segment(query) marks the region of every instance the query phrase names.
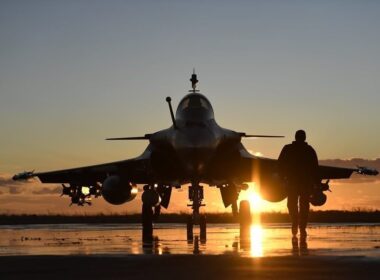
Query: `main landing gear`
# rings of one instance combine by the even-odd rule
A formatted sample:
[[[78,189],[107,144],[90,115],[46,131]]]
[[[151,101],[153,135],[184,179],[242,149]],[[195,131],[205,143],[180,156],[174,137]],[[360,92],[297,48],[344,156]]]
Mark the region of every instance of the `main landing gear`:
[[[159,185],[144,185],[144,191],[142,195],[142,226],[143,230],[142,231],[142,235],[143,241],[153,241],[153,222],[157,221],[159,217],[161,210],[161,206],[167,208],[169,204],[171,193],[171,186]]]
[[[167,208],[169,203],[172,189],[171,186],[157,185],[145,185],[143,194],[142,195],[142,237],[144,242],[149,242],[153,241],[153,223],[159,218],[161,207]],[[207,237],[206,232],[207,227],[206,216],[200,213],[200,207],[205,206],[203,202],[204,197],[203,186],[200,186],[198,182],[194,182],[189,188],[188,193],[188,197],[191,203],[187,205],[192,208],[192,214],[188,216],[187,223],[187,240],[191,242],[194,238],[194,225],[199,225],[200,231],[199,238],[201,242],[205,242]],[[250,205],[248,201],[245,200],[240,202],[240,207],[238,212],[236,199],[232,204],[232,210],[234,215],[238,216],[240,227],[240,237],[243,239],[249,238],[251,221]]]
[[[188,218],[187,223],[187,240],[189,241],[193,240],[193,229],[194,225],[199,225],[200,229],[200,240],[205,242],[206,238],[206,217],[204,214],[200,214],[200,207],[206,205],[202,203],[204,197],[203,190],[203,186],[200,186],[198,182],[194,182],[189,188],[188,193],[188,197],[191,203],[187,205],[192,208],[193,212]]]
[[[171,192],[171,186],[153,185],[145,185],[143,194],[142,195],[142,235],[143,241],[148,242],[153,241],[153,223],[158,219],[161,210],[161,206],[167,208],[169,203]],[[189,188],[188,197],[191,202],[188,206],[192,207],[193,213],[187,218],[187,240],[192,241],[194,237],[193,232],[194,225],[199,225],[200,229],[200,241],[206,241],[206,216],[200,214],[200,207],[205,206],[202,202],[204,197],[203,191],[203,187],[198,184],[200,183],[193,183]]]

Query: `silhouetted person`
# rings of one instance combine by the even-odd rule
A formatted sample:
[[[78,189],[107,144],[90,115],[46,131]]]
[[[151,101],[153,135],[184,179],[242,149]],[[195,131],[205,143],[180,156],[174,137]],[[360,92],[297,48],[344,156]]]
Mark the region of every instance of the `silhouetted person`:
[[[309,201],[313,186],[317,179],[318,169],[318,159],[315,150],[305,142],[306,138],[306,133],[302,130],[298,130],[295,135],[295,141],[290,144],[284,146],[278,159],[280,175],[286,180],[287,184],[288,198],[287,205],[292,222],[292,231],[293,237],[297,237],[298,229],[300,230],[301,239],[305,239],[307,235],[306,229],[309,210]]]

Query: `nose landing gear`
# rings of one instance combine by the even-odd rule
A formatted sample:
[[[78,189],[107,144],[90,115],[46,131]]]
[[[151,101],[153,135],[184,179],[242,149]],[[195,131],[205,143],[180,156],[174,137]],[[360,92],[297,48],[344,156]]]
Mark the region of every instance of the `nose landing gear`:
[[[167,189],[165,194],[162,188],[151,185],[144,186],[144,191],[142,195],[142,226],[143,230],[142,235],[144,243],[153,241],[153,222],[157,220],[161,210],[162,205],[165,209],[168,205],[168,202],[170,198],[171,188],[163,188]],[[187,240],[191,242],[194,238],[193,230],[195,225],[199,225],[200,231],[200,241],[205,242],[207,237],[206,232],[207,227],[206,216],[200,213],[200,207],[205,206],[203,202],[204,197],[203,190],[203,186],[200,186],[198,182],[194,182],[189,188],[188,193],[188,197],[191,203],[187,205],[193,209],[192,214],[188,216],[187,223]],[[251,220],[250,205],[248,201],[241,201],[240,204],[239,211],[237,205],[237,200],[232,202],[233,215],[239,217],[240,229],[240,235],[242,239],[246,239],[249,235]],[[168,201],[165,204],[165,196]]]
[[[193,182],[189,189],[188,193],[188,197],[192,204],[187,204],[192,208],[193,212],[188,218],[187,223],[187,240],[193,240],[193,225],[199,225],[200,229],[200,240],[205,242],[206,238],[206,218],[204,214],[200,214],[199,208],[206,205],[202,202],[204,197],[203,190],[203,186],[200,186],[198,182]]]

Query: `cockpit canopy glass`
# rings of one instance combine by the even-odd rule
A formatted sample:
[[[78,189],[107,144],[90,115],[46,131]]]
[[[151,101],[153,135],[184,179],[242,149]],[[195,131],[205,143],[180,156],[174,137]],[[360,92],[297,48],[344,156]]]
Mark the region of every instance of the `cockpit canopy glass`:
[[[214,115],[212,107],[210,103],[207,98],[200,94],[196,93],[192,93],[184,97],[178,106],[176,114],[176,119],[183,120],[204,120],[213,119]]]

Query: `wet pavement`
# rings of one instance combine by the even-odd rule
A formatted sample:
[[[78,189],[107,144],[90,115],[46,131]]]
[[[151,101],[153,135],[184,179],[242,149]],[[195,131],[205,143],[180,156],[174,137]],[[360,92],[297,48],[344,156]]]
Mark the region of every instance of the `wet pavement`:
[[[307,243],[292,242],[290,233],[289,224],[276,224],[252,225],[247,238],[241,240],[238,224],[208,224],[207,233],[207,240],[199,240],[199,229],[195,228],[194,239],[189,242],[186,238],[186,226],[182,224],[157,224],[154,231],[155,239],[152,243],[142,243],[141,238],[141,226],[137,224],[74,224],[56,225],[49,225],[0,226],[0,256],[55,255],[98,255],[107,256],[130,255],[225,255],[249,257],[278,257],[299,255],[322,256],[360,256],[380,258],[380,224],[311,224],[308,231],[309,235]]]

